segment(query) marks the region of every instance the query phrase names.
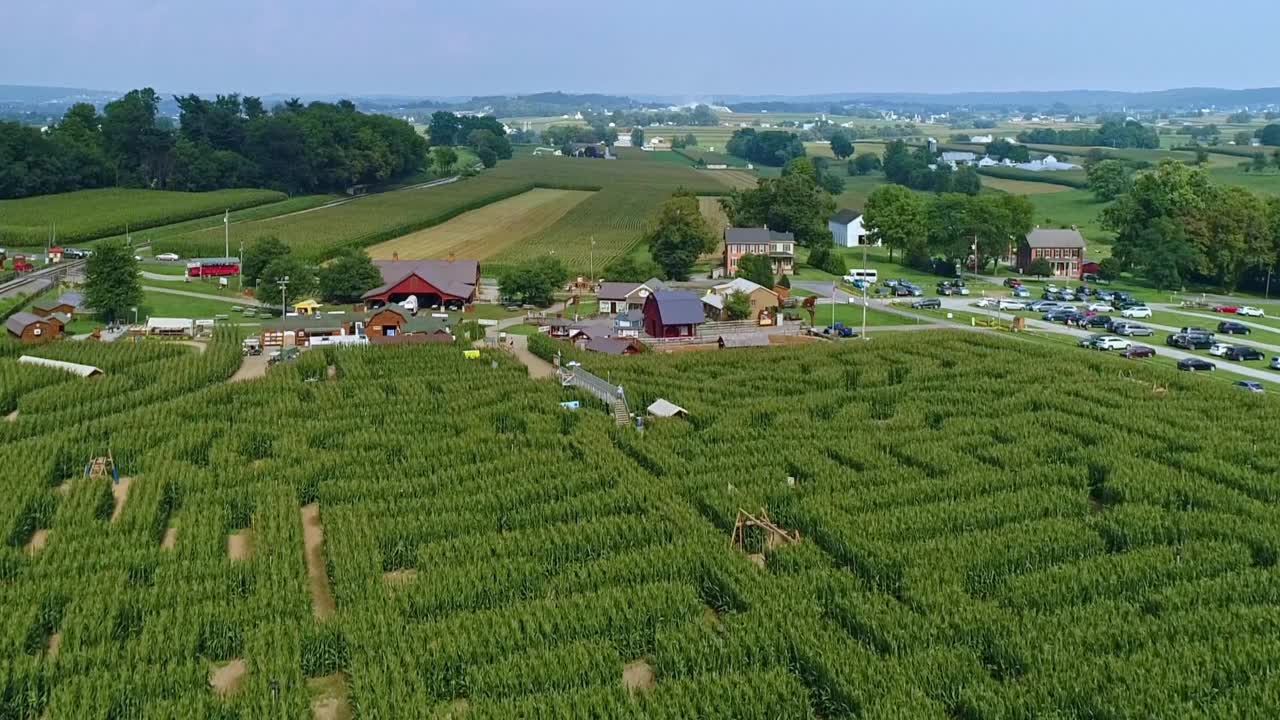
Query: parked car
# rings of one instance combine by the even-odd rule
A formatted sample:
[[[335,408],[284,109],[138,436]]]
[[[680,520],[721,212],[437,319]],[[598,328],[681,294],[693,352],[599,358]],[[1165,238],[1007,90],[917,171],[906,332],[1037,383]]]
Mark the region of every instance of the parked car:
[[[929,298],[927,299],[917,300],[911,303],[911,307],[914,309],[937,309],[941,308],[941,301],[937,298]]]
[[[1122,352],[1121,356],[1128,359],[1139,359],[1153,357],[1156,355],[1156,351],[1151,347],[1140,345],[1132,345]]]
[[[936,292],[940,295],[949,296],[953,295],[955,291],[949,283],[941,282],[936,285]]]
[[[1049,322],[1066,322],[1071,316],[1075,314],[1075,311],[1063,308],[1056,308],[1042,315],[1042,320]]]
[[[1168,345],[1186,350],[1192,350],[1209,349],[1215,344],[1210,336],[1201,334],[1190,334],[1177,333],[1167,337],[1166,342]]]
[[[1176,366],[1179,370],[1192,372],[1203,371],[1212,371],[1216,368],[1215,364],[1201,358],[1186,358],[1178,361]]]
[[[1027,309],[1036,312],[1045,312],[1057,308],[1059,304],[1055,301],[1041,300],[1037,300],[1027,304]]]
[[[1018,311],[1027,309],[1026,304],[1016,300],[1010,299],[999,299],[997,306],[999,310]]]
[[[1016,278],[1006,278],[1003,282],[1003,286],[1010,288],[1020,287],[1023,285],[1022,281]]]
[[[1112,328],[1112,331],[1119,335],[1130,337],[1140,336],[1149,337],[1154,335],[1152,328],[1143,325],[1132,323],[1123,323],[1118,326]]]
[[[1280,370],[1280,356],[1274,356],[1269,365],[1270,368],[1276,370]]]
[[[1222,334],[1243,335],[1250,335],[1251,329],[1241,323],[1233,321],[1221,321],[1217,327],[1217,331]]]
[[[983,297],[975,302],[975,306],[979,308],[988,308],[997,307],[998,301],[994,298]]]
[[[1105,315],[1093,315],[1086,318],[1085,323],[1086,327],[1097,327],[1110,329],[1113,322],[1112,317]]]
[[[1194,334],[1213,335],[1207,329],[1191,326],[1179,328],[1179,332],[1183,334]]]
[[[1209,354],[1218,357],[1224,357],[1231,351],[1233,346],[1227,343],[1219,342],[1215,342],[1209,349]]]
[[[1103,336],[1093,343],[1092,348],[1105,351],[1112,350],[1125,350],[1130,347],[1131,343],[1123,338],[1112,335]]]
[[[1239,310],[1238,306],[1232,305],[1215,305],[1210,309],[1214,312],[1220,313],[1235,314]]]
[[[170,262],[176,261],[180,259],[178,254],[170,252],[165,252],[167,253],[162,253],[155,256],[155,259],[159,261]]]
[[[1012,288],[1011,293],[1012,296],[1018,298],[1030,298],[1030,291],[1024,287],[1019,285]]]
[[[1252,306],[1242,306],[1237,309],[1237,314],[1242,316],[1257,317],[1263,317],[1265,314],[1264,310],[1260,308]]]
[[[1109,313],[1114,311],[1114,308],[1109,304],[1102,302],[1096,302],[1088,305],[1087,309],[1092,312],[1103,313]]]
[[[1143,306],[1134,306],[1121,309],[1121,313],[1122,317],[1134,319],[1148,319],[1152,317],[1152,312],[1149,307]]]
[[[1232,346],[1224,356],[1229,360],[1238,362],[1258,360],[1265,360],[1265,354],[1257,349],[1246,346]]]
[[[1108,336],[1102,334],[1095,334],[1082,338],[1078,341],[1078,347],[1094,347],[1095,343]]]
[[[1233,385],[1246,391],[1253,393],[1264,393],[1265,391],[1261,383],[1256,381],[1249,381],[1241,380],[1233,383]]]

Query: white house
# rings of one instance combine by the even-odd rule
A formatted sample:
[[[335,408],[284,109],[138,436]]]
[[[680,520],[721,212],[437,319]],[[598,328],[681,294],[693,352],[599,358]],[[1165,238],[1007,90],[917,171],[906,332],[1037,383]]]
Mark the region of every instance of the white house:
[[[976,135],[970,137],[970,143],[975,144],[988,144],[994,141],[993,135],[989,134],[985,135]]]
[[[632,135],[629,131],[625,133],[619,133],[614,144],[615,147],[632,147]]]
[[[833,235],[835,244],[844,247],[856,247],[868,242],[867,237],[868,233],[865,228],[862,213],[851,209],[843,209],[828,219],[828,227]]]
[[[957,164],[968,164],[976,162],[977,158],[976,154],[972,152],[960,151],[944,151],[941,155],[941,162],[951,164],[953,167]]]

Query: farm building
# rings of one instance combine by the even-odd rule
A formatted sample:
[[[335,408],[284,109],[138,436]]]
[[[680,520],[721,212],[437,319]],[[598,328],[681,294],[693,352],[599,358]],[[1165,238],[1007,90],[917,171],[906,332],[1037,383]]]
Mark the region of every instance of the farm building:
[[[305,299],[292,305],[293,312],[298,315],[315,315],[320,305],[315,299]]]
[[[632,355],[638,354],[644,351],[644,347],[637,339],[617,338],[593,338],[586,342],[583,348],[588,351],[617,356]]]
[[[58,315],[43,317],[27,312],[17,312],[5,321],[5,327],[10,336],[25,344],[34,344],[52,341],[56,339],[62,334],[65,323]]]
[[[835,245],[843,247],[857,247],[868,241],[868,233],[864,225],[864,220],[861,212],[850,209],[842,209],[828,219],[828,229],[832,232]]]
[[[648,406],[647,411],[651,416],[665,418],[687,416],[687,411],[683,408],[660,397]]]
[[[341,316],[311,315],[288,319],[286,325],[286,333],[294,334],[294,345],[306,347],[310,345],[312,339],[324,337],[336,337],[346,335],[351,333],[350,323]]]
[[[697,335],[698,328],[705,320],[702,302],[698,296],[691,292],[663,290],[651,294],[646,301],[643,310],[645,332],[652,337],[663,338],[692,337]]]
[[[1075,227],[1068,229],[1047,229],[1037,228],[1028,233],[1018,248],[1017,259],[1017,269],[1023,273],[1027,273],[1032,261],[1042,258],[1050,262],[1053,277],[1079,278],[1086,247],[1085,240]]]
[[[149,317],[146,322],[146,335],[151,336],[194,336],[194,321],[190,319],[180,318]]]
[[[19,357],[18,362],[22,364],[28,364],[66,371],[83,378],[101,376],[104,372],[99,368],[93,366],[32,356],[23,355]]]
[[[710,288],[702,299],[706,316],[710,319],[725,321],[730,319],[725,308],[725,302],[730,295],[740,292],[748,296],[750,303],[750,312],[748,319],[761,321],[762,324],[770,324],[781,301],[776,292],[744,278],[735,278],[734,280]]]
[[[404,261],[374,261],[382,276],[383,284],[364,294],[362,300],[373,305],[386,305],[403,302],[411,296],[415,298],[419,306],[430,308],[441,306],[461,307],[474,301],[479,280],[479,266],[476,260],[436,260]]]
[[[192,278],[207,277],[222,277],[236,275],[240,273],[240,259],[233,257],[224,257],[220,258],[205,258],[193,259],[187,263],[187,275]]]
[[[780,233],[766,228],[745,228],[729,227],[724,230],[724,260],[726,274],[735,275],[738,270],[738,260],[743,256],[749,254],[764,255],[770,258],[772,266],[772,272],[776,275],[793,273],[795,240],[793,234],[789,232]]]
[[[83,294],[76,292],[65,292],[56,299],[47,301],[39,301],[32,304],[32,313],[42,317],[47,317],[55,314],[70,315],[86,312],[83,302]]]
[[[643,330],[644,322],[644,315],[642,309],[631,309],[616,315],[614,319],[614,333],[617,337],[628,338],[633,338],[638,337]]]
[[[642,283],[620,282],[602,282],[596,293],[599,304],[599,313],[612,315],[642,308],[649,294],[667,287],[659,280],[654,278]]]
[[[607,146],[602,142],[597,143],[570,143],[569,147],[571,157],[604,158],[609,154]]]
[[[383,337],[392,337],[404,335],[440,335],[452,340],[447,318],[438,318],[427,315],[416,315],[399,305],[387,305],[370,311],[362,323],[363,332],[372,340]]]

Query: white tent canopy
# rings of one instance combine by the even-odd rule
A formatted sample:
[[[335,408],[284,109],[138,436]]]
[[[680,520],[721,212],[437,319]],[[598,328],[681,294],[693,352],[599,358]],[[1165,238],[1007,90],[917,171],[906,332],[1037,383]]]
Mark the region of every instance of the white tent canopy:
[[[194,324],[193,319],[179,318],[149,317],[146,323],[146,330],[148,334],[158,333],[167,334],[176,334],[180,333],[193,334]]]
[[[24,355],[19,358],[18,363],[47,367],[67,371],[82,377],[90,377],[96,375],[100,375],[104,372],[99,368],[92,366],[38,357]]]
[[[655,401],[647,408],[647,412],[656,417],[671,417],[687,415],[687,411],[683,408],[672,403],[664,399],[660,398]]]

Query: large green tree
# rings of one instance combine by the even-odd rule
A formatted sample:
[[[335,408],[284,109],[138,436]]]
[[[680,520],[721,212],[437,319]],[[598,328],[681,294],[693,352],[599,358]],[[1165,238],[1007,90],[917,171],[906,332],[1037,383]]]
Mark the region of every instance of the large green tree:
[[[746,254],[739,258],[737,264],[738,268],[737,277],[746,279],[767,288],[772,286],[773,278],[772,264],[768,256],[755,254]]]
[[[835,212],[835,200],[818,185],[816,169],[806,158],[795,158],[784,169],[782,177],[761,179],[756,188],[733,191],[720,202],[732,225],[738,227],[766,227],[776,231],[793,233],[798,243],[810,247],[833,242],[826,220]]]
[[[285,306],[313,297],[317,290],[317,273],[315,267],[303,259],[289,255],[274,258],[263,270],[257,280],[254,295],[261,303],[270,307],[281,307],[282,299]],[[283,293],[279,284],[284,278],[288,278],[288,283]]]
[[[1275,260],[1275,247],[1269,231],[1267,205],[1257,196],[1242,186],[1214,187],[1209,203],[1210,211],[1206,213],[1207,223],[1202,243],[1199,248],[1199,273],[1214,278],[1217,284],[1233,292],[1249,268],[1267,268]]]
[[[547,256],[524,262],[510,268],[499,276],[499,289],[503,297],[522,303],[545,307],[552,304],[555,291],[569,278],[569,272],[558,258]]]
[[[1088,185],[1094,196],[1100,202],[1110,202],[1129,190],[1132,178],[1129,170],[1122,161],[1111,159],[1107,159],[1088,164],[1086,169]]]
[[[697,197],[690,193],[682,191],[675,194],[663,204],[643,239],[649,246],[653,260],[662,268],[666,278],[673,280],[687,280],[694,264],[701,254],[715,251],[718,241],[701,213]]]
[[[252,287],[256,286],[259,278],[267,266],[273,261],[290,253],[290,247],[273,235],[259,237],[249,243],[245,248],[241,268],[242,279],[246,286]]]
[[[85,286],[85,304],[96,312],[103,321],[111,322],[133,316],[131,308],[138,306],[143,300],[143,293],[138,273],[138,265],[131,250],[121,242],[106,242],[97,246],[87,262]]]
[[[891,260],[896,249],[905,255],[922,254],[925,250],[928,231],[925,203],[920,195],[901,185],[883,185],[876,188],[867,199],[864,209],[864,224],[868,231],[869,240],[889,248]]]
[[[1164,161],[1154,168],[1135,177],[1131,189],[1103,211],[1102,226],[1116,235],[1111,252],[1127,267],[1143,271],[1154,281],[1158,275],[1164,287],[1173,287],[1199,266],[1196,249],[1207,245],[1210,202],[1214,192],[1203,167],[1193,167],[1173,161]],[[1160,248],[1160,242],[1169,242],[1170,248]]]
[[[848,134],[841,130],[832,134],[829,142],[832,151],[836,158],[843,160],[853,156],[855,149],[854,145]]]
[[[662,268],[650,259],[631,255],[625,255],[605,266],[602,275],[604,280],[620,282],[643,282],[662,274]]]
[[[326,302],[343,303],[359,302],[364,293],[382,284],[381,273],[366,253],[357,249],[350,249],[343,252],[321,267],[318,274],[318,287],[320,295]]]

